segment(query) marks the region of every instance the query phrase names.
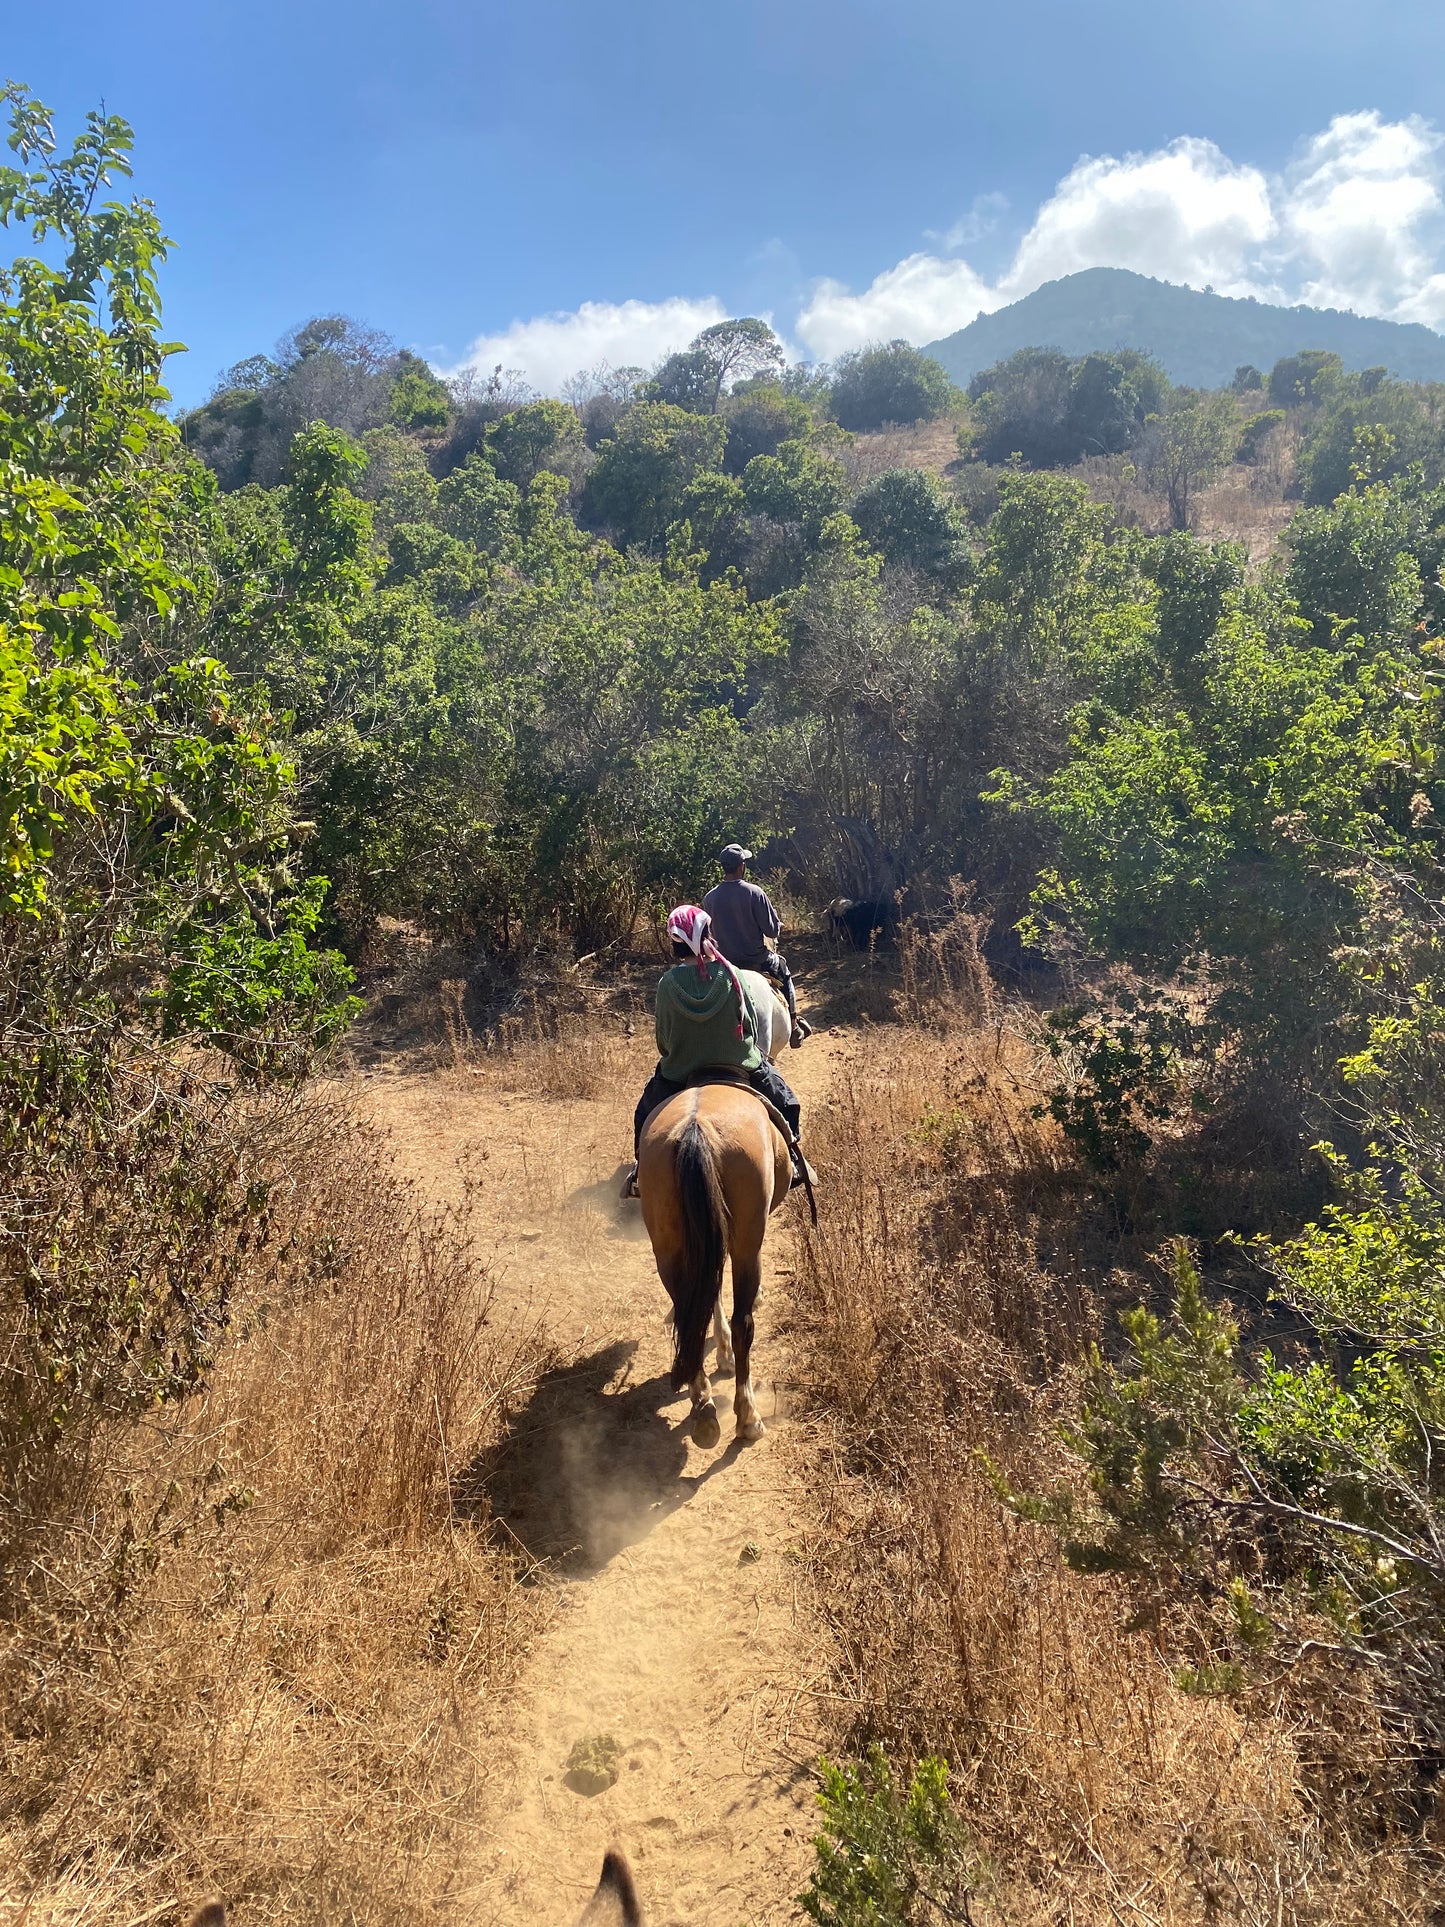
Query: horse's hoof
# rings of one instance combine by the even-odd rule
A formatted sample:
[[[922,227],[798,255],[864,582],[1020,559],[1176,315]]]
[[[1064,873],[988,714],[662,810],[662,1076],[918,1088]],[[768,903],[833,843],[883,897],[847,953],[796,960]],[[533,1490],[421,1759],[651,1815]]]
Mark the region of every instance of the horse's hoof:
[[[721,1435],[721,1426],[715,1405],[708,1403],[695,1409],[692,1429],[694,1442],[702,1449],[711,1449],[719,1443]]]
[[[765,1436],[766,1428],[761,1418],[755,1418],[746,1422],[740,1421],[737,1426],[737,1437],[744,1442],[756,1442]]]

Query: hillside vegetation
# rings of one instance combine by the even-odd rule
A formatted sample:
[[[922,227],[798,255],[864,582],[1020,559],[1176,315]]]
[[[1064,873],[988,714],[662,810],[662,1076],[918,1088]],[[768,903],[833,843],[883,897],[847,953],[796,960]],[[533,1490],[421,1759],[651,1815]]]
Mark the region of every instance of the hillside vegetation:
[[[1185,1825],[1189,1776],[1149,1752],[1185,1731],[1178,1696],[1222,1707],[1244,1751],[1269,1723],[1271,1799],[1240,1796],[1229,1839],[1210,1833],[1208,1792],[1188,1851],[1135,1867],[1156,1919],[1359,1919],[1373,1879],[1428,1918],[1445,1709],[1445,1208],[1442,1119],[1445,509],[1439,393],[1305,351],[1211,393],[1178,388],[1141,355],[1015,356],[958,393],[903,343],[796,370],[759,320],[724,321],[654,370],[599,370],[547,401],[507,379],[454,385],[348,320],[313,320],[176,424],[166,416],[155,213],[104,196],[128,163],[129,129],[100,115],[68,151],[33,98],[8,90],[17,165],[0,171],[0,215],[32,246],[0,278],[0,751],[3,755],[3,1506],[0,1825],[28,1892],[135,1878],[144,1918],[171,1866],[217,1873],[300,1919],[322,1889],[373,1920],[432,1905],[405,1875],[471,1771],[452,1714],[507,1680],[517,1592],[451,1475],[484,1452],[526,1363],[499,1347],[465,1226],[420,1218],[308,1081],[354,1017],[353,978],[397,924],[466,958],[465,1018],[484,1028],[519,977],[609,967],[672,899],[696,896],[725,837],[745,836],[815,909],[837,892],[897,894],[905,925],[897,994],[864,1007],[929,1065],[896,1102],[862,1083],[833,1112],[831,1211],[799,1275],[815,1375],[861,1509],[906,1507],[858,1556],[883,1612],[836,1565],[819,1567],[857,1674],[839,1745],[913,1767],[946,1753],[969,1816],[1015,1815],[984,1842],[1001,1905],[1089,1871],[1094,1807],[1029,1748],[992,1656],[1048,1650],[1052,1701],[1077,1728],[1133,1718],[1129,1699],[1078,1700],[1143,1630],[1167,1710],[1109,1757],[1114,1839],[1147,1764],[1156,1837]],[[1303,495],[1266,564],[1194,533],[1201,487],[1232,461]],[[860,467],[859,439],[891,423],[952,423],[958,465]],[[302,1744],[276,1744],[314,1829],[277,1827],[255,1778],[278,1692]],[[1008,1572],[1019,1613],[978,1649],[965,1567],[979,1557]],[[877,1764],[833,1786],[841,1825],[902,1826]],[[1029,1573],[1050,1572],[1100,1662],[1058,1658]],[[357,1681],[403,1617],[411,1644],[363,1706]],[[380,1845],[355,1830],[375,1785],[389,1789]],[[915,1638],[938,1691],[903,1686]],[[880,1916],[924,1918],[926,1879]]]

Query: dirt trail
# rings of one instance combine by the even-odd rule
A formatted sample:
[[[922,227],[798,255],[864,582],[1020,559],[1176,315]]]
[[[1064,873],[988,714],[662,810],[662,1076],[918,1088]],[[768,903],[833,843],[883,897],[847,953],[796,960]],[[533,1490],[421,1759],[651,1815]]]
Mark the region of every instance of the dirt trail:
[[[459,1898],[461,1919],[517,1927],[573,1921],[595,1882],[605,1845],[620,1842],[633,1859],[650,1927],[783,1921],[806,1874],[813,1817],[811,1767],[820,1746],[809,1688],[821,1666],[798,1602],[799,1495],[809,1475],[807,1438],[788,1421],[788,1364],[776,1276],[789,1265],[796,1199],[775,1219],[766,1249],[753,1378],[769,1435],[753,1447],[732,1444],[731,1379],[718,1381],[724,1444],[703,1454],[682,1433],[688,1402],[667,1387],[666,1303],[637,1208],[615,1200],[633,1098],[651,1064],[639,1038],[602,1096],[563,1100],[500,1092],[490,1077],[376,1074],[363,1080],[368,1109],[392,1132],[399,1164],[436,1198],[458,1198],[466,1173],[475,1181],[481,1247],[498,1277],[501,1316],[540,1320],[557,1358],[510,1429],[494,1487],[496,1508],[556,1604],[499,1751],[473,1877]],[[609,1790],[589,1798],[567,1785],[567,1757],[576,1740],[606,1734],[621,1745],[620,1777]],[[846,1043],[820,1035],[782,1065],[806,1104],[820,1100]]]

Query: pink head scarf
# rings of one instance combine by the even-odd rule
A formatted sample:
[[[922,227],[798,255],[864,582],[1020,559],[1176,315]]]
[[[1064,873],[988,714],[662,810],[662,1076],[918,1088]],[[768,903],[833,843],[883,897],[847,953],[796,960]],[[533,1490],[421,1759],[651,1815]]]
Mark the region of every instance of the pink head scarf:
[[[700,974],[707,975],[706,965],[709,961],[720,965],[730,977],[738,996],[739,1012],[736,1034],[741,1038],[744,1034],[744,1019],[747,1007],[741,982],[734,967],[717,948],[711,937],[711,916],[696,905],[686,904],[675,907],[669,914],[666,927],[670,940],[685,944],[696,960]]]

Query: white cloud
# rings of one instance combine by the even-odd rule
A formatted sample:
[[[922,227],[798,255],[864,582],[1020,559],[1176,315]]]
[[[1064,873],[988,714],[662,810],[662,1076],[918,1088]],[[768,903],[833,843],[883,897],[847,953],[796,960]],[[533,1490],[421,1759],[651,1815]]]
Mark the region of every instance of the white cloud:
[[[985,282],[964,260],[947,260],[919,252],[877,277],[863,294],[853,295],[840,282],[825,280],[818,285],[797,321],[796,331],[812,355],[827,359],[863,342],[903,336],[919,343],[963,327],[983,309],[999,305],[999,299]]]
[[[1361,312],[1394,316],[1421,303],[1438,316],[1442,307],[1439,288],[1429,293],[1443,238],[1440,184],[1442,138],[1418,117],[1390,124],[1372,112],[1340,116],[1310,142],[1282,184],[1282,223],[1289,252],[1306,274],[1298,297],[1313,305],[1354,308]]]
[[[995,231],[1008,207],[1008,197],[996,191],[975,196],[968,211],[945,231],[925,230],[926,238],[937,242],[950,252],[979,241]]]
[[[514,321],[504,332],[481,336],[471,344],[459,364],[446,372],[454,374],[469,368],[488,374],[498,366],[521,371],[537,391],[556,394],[571,375],[605,362],[615,367],[634,365],[649,367],[667,353],[684,346],[703,328],[726,317],[728,310],[715,297],[693,300],[677,296],[655,303],[632,299],[619,303],[584,302],[577,310]]]
[[[1178,283],[1272,301],[1351,308],[1360,313],[1445,326],[1445,139],[1418,116],[1391,123],[1372,111],[1339,116],[1305,145],[1293,165],[1273,178],[1251,164],[1235,162],[1211,141],[1184,137],[1153,153],[1081,159],[1043,204],[1004,272],[990,284],[961,259],[914,253],[856,294],[835,280],[820,281],[798,319],[797,332],[812,354],[829,357],[864,341],[898,335],[920,343],[937,338],[1049,281],[1092,266],[1117,266]],[[967,218],[942,239],[947,245],[970,234]]]
[[[943,252],[914,252],[882,272],[860,293],[829,277],[815,283],[793,328],[806,353],[826,360],[867,341],[901,336],[920,344],[940,337],[1052,280],[1091,266],[1123,267],[1178,283],[1283,303],[1304,302],[1445,328],[1445,137],[1419,116],[1395,121],[1364,111],[1336,117],[1276,176],[1231,158],[1209,140],[1185,136],[1152,153],[1081,158],[1042,204],[1001,275],[990,281],[955,251],[986,236],[1007,204],[999,194],[983,194],[950,230],[928,236]],[[536,388],[555,393],[570,374],[598,363],[649,365],[728,312],[719,300],[674,298],[658,302],[584,303],[576,311],[521,321],[471,344],[462,366],[521,368]]]
[[[1154,154],[1081,159],[1041,208],[1000,285],[1010,300],[1048,281],[1095,265],[1128,268],[1166,280],[1213,285],[1222,293],[1253,291],[1249,269],[1276,229],[1267,178],[1255,168],[1235,166],[1212,142],[1185,138]]]

